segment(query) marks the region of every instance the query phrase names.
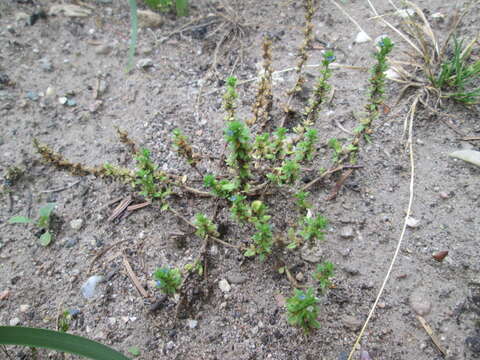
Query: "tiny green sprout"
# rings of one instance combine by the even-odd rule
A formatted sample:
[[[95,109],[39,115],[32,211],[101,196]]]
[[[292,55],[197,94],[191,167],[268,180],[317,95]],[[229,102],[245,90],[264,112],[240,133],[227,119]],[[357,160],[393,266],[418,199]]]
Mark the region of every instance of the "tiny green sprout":
[[[300,162],[306,160],[312,160],[314,155],[315,148],[315,144],[318,138],[317,134],[317,130],[313,129],[308,129],[304,135],[304,140],[298,143],[295,150],[296,154],[296,160]]]
[[[297,199],[296,204],[302,211],[306,210],[312,207],[312,204],[307,200],[310,194],[309,192],[301,191],[300,191],[293,195]]]
[[[171,269],[167,267],[163,267],[156,270],[154,274],[154,278],[156,281],[156,286],[161,289],[164,293],[168,295],[173,294],[177,292],[182,282],[182,277],[181,273],[179,269]]]
[[[261,201],[260,200],[256,200],[252,202],[251,207],[252,217],[251,221],[254,223],[267,223],[271,218],[272,217],[267,214],[268,209],[266,205]]]
[[[226,199],[230,197],[234,191],[238,189],[239,185],[238,181],[230,181],[225,179],[218,181],[216,180],[215,176],[211,174],[204,175],[204,185],[211,190],[214,195],[218,197]]]
[[[342,146],[338,139],[334,138],[332,138],[328,141],[328,145],[334,152],[333,157],[333,161],[335,162],[338,162],[341,154],[342,154]]]
[[[328,222],[326,218],[320,215],[315,218],[307,217],[304,218],[304,227],[300,233],[301,236],[307,241],[312,242],[316,240],[323,240],[325,235],[325,234],[322,230],[326,229]]]
[[[229,198],[229,199],[232,203],[231,212],[234,218],[241,222],[246,222],[250,220],[252,215],[252,210],[246,201],[246,196],[240,195],[234,195]]]
[[[229,123],[225,133],[226,139],[230,146],[231,153],[228,161],[228,165],[236,169],[239,179],[242,184],[245,184],[250,177],[250,169],[251,153],[250,136],[248,130],[245,124],[239,121],[233,121]]]
[[[19,223],[24,224],[33,223],[39,228],[44,231],[40,237],[39,241],[42,246],[47,246],[51,243],[53,236],[50,229],[51,216],[56,205],[55,203],[48,203],[39,209],[39,216],[36,222],[32,219],[22,216],[14,216],[8,220],[8,223],[13,224]]]
[[[312,288],[308,288],[305,292],[297,289],[295,289],[293,296],[288,299],[286,303],[287,313],[287,318],[290,325],[302,327],[307,334],[312,329],[321,327],[318,321],[319,306],[318,305],[319,299],[315,296]]]
[[[201,261],[198,260],[193,263],[186,264],[184,267],[185,271],[194,272],[195,272],[202,277],[204,269],[202,264]]]
[[[243,255],[248,257],[258,255],[261,261],[265,260],[266,256],[271,253],[271,248],[273,245],[273,236],[270,224],[257,222],[255,225],[257,231],[252,238],[255,244],[250,246]]]
[[[195,234],[202,238],[205,238],[207,236],[211,236],[218,237],[219,235],[218,231],[217,230],[217,226],[209,219],[203,214],[199,213],[200,214],[197,214],[195,219],[194,224],[197,228],[197,230]]]
[[[194,154],[191,146],[188,141],[188,138],[182,133],[180,129],[175,129],[173,132],[173,144],[178,154],[182,157],[187,160],[187,161],[191,166],[195,167],[198,161]]]
[[[58,316],[57,321],[57,331],[64,332],[64,333],[68,331],[70,327],[70,323],[72,318],[70,311],[66,310],[65,310]]]
[[[287,160],[283,162],[281,167],[275,169],[274,173],[267,174],[267,178],[278,185],[282,185],[286,184],[291,185],[295,183],[299,176],[300,172],[300,165],[294,160]]]
[[[141,149],[135,158],[137,162],[137,167],[138,169],[135,173],[136,181],[135,179],[135,184],[140,186],[140,194],[148,199],[165,199],[172,191],[167,187],[160,186],[156,183],[166,181],[166,177],[162,175],[159,175],[155,172],[157,167],[150,158],[150,151],[147,149]]]
[[[235,112],[236,106],[235,101],[238,97],[235,87],[236,87],[237,79],[231,76],[226,79],[226,91],[223,97],[224,103],[224,108],[226,112],[225,121],[235,121]]]
[[[319,282],[319,286],[322,292],[326,290],[325,289],[329,288],[332,284],[330,280],[334,273],[334,265],[330,262],[326,261],[322,263],[317,265],[316,271],[314,273],[314,278]]]

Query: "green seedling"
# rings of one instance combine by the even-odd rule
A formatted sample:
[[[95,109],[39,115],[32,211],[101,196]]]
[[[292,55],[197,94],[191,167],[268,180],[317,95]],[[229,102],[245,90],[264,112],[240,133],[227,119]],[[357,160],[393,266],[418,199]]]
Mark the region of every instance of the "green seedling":
[[[203,214],[199,213],[201,214],[197,214],[195,219],[194,224],[197,228],[197,230],[195,233],[198,237],[204,238],[207,236],[219,237],[219,234],[217,230],[217,226],[209,219]]]
[[[319,285],[320,288],[322,292],[326,290],[325,289],[329,288],[332,284],[330,280],[334,273],[334,265],[330,262],[326,261],[321,264],[318,264],[313,276],[318,281]]]
[[[136,177],[135,184],[140,186],[140,194],[148,199],[165,199],[171,192],[168,187],[157,184],[160,182],[166,182],[166,177],[163,175],[156,172],[157,167],[150,158],[150,151],[147,149],[143,149],[136,155],[137,167],[138,169],[135,174]]]
[[[297,199],[296,204],[301,211],[305,211],[311,208],[313,206],[312,205],[308,200],[308,198],[310,194],[309,192],[301,191],[298,192],[294,194],[294,196]]]
[[[167,267],[163,267],[156,270],[154,274],[154,278],[156,282],[156,286],[162,290],[165,294],[169,295],[173,294],[178,291],[182,283],[182,277],[181,273],[179,269],[171,269]]]
[[[67,310],[65,310],[58,316],[57,321],[57,331],[66,333],[69,330],[72,317],[71,313]]]
[[[274,168],[275,172],[267,175],[267,178],[271,181],[279,185],[283,185],[287,184],[289,185],[293,185],[299,177],[300,171],[300,166],[298,162],[294,160],[286,160],[280,168]]]
[[[251,220],[252,214],[252,210],[246,200],[246,196],[240,195],[231,196],[229,200],[232,202],[231,213],[235,219],[241,222],[246,222]]]
[[[463,45],[463,40],[454,39],[452,53],[451,57],[445,59],[441,65],[438,74],[431,76],[430,80],[435,87],[444,90],[443,96],[468,105],[477,104],[480,98],[480,86],[473,90],[472,88],[476,80],[480,78],[480,60],[470,63],[469,59],[471,55],[471,48]]]
[[[19,224],[17,223],[26,224],[31,223],[43,231],[42,235],[40,237],[39,241],[42,246],[47,246],[51,243],[53,236],[50,230],[51,221],[51,217],[54,209],[56,205],[55,203],[48,203],[39,209],[39,216],[37,221],[23,216],[14,216],[8,220],[8,223],[13,224]]]
[[[336,163],[339,161],[340,157],[342,154],[342,145],[339,141],[339,140],[335,138],[331,138],[328,142],[328,146],[332,149],[334,153],[333,156],[333,162]]]
[[[255,225],[257,231],[252,238],[254,242],[247,250],[243,255],[248,257],[258,255],[261,261],[265,260],[266,256],[271,253],[271,248],[273,245],[273,236],[270,224],[266,223],[257,222]]]
[[[217,181],[214,175],[209,174],[204,176],[204,185],[211,190],[214,195],[218,197],[226,199],[232,196],[233,192],[237,191],[240,185],[237,181],[232,181],[225,179]]]
[[[314,156],[315,146],[318,137],[317,130],[313,129],[308,129],[304,135],[304,140],[298,143],[295,150],[295,160],[299,162],[306,160],[312,160]]]
[[[158,10],[162,12],[166,12],[170,11],[175,6],[177,16],[188,16],[188,0],[145,0],[146,5],[150,7],[150,8],[154,10]]]
[[[238,175],[241,184],[245,185],[250,177],[250,171],[251,151],[250,138],[248,130],[244,123],[237,121],[233,121],[229,123],[225,132],[226,140],[230,146],[231,153],[227,163],[231,167],[235,169]]]
[[[317,240],[323,240],[325,235],[324,229],[326,229],[328,222],[326,218],[320,215],[315,218],[308,217],[304,217],[304,228],[300,231],[300,235],[304,238],[305,241],[313,242]]]
[[[305,108],[304,113],[307,122],[314,123],[316,119],[316,116],[321,107],[327,100],[328,95],[331,89],[331,85],[327,82],[333,73],[329,67],[336,59],[333,51],[329,50],[324,53],[322,63],[320,70],[320,76],[317,81],[312,95],[309,100],[308,106]]]
[[[228,121],[235,121],[235,114],[236,106],[235,102],[238,97],[235,87],[236,87],[237,79],[232,76],[227,78],[226,83],[227,88],[225,93],[223,97],[224,103],[224,108],[226,113],[225,120]]]
[[[319,328],[320,324],[317,319],[318,318],[319,308],[318,304],[319,300],[314,294],[313,288],[308,288],[305,292],[297,289],[294,290],[294,295],[288,299],[286,303],[287,313],[287,318],[290,325],[302,327],[307,334],[312,329]]]
[[[185,271],[194,272],[201,276],[203,275],[203,273],[204,269],[202,264],[201,261],[198,260],[193,263],[186,264],[184,267]]]
[[[187,137],[182,133],[180,129],[175,129],[173,132],[173,143],[175,148],[180,156],[186,159],[186,160],[191,166],[195,167],[199,160],[196,158],[192,148],[188,141]]]

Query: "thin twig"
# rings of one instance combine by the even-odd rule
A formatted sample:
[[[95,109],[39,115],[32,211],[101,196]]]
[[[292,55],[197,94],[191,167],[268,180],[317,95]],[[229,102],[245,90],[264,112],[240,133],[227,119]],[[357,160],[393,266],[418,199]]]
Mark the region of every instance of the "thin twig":
[[[427,322],[422,316],[418,315],[417,314],[417,318],[425,330],[432,340],[432,341],[439,351],[445,356],[447,356],[447,350],[443,347],[438,338],[435,334],[433,330]]]
[[[148,299],[150,296],[143,287],[140,282],[138,278],[133,271],[129,262],[125,254],[123,254],[123,264],[124,266],[128,276],[141,296]]]
[[[50,193],[59,192],[70,188],[80,183],[80,180],[77,181],[73,183],[63,187],[59,188],[46,190],[40,191],[40,193]]]
[[[92,260],[90,264],[88,273],[91,273],[94,263],[101,257],[110,250],[116,246],[125,242],[129,240],[125,239],[123,240],[121,240],[109,246],[98,253]]]

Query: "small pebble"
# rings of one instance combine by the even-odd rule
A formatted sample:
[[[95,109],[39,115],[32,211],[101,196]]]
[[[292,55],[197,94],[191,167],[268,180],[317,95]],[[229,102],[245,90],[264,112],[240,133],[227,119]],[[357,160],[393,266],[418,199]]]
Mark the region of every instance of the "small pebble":
[[[449,198],[449,194],[447,192],[443,192],[443,191],[439,193],[440,198],[444,199],[448,199]]]
[[[304,279],[304,274],[302,272],[298,272],[300,273],[297,273],[295,277],[297,281],[302,282]]]
[[[98,293],[97,284],[103,281],[104,277],[99,275],[96,275],[92,276],[82,285],[81,290],[83,296],[88,299],[95,297]]]
[[[373,40],[364,32],[362,31],[357,34],[355,39],[354,42],[358,44],[367,42]]]
[[[247,281],[247,277],[244,275],[240,273],[230,273],[228,274],[227,275],[227,279],[230,283],[235,284],[242,284],[246,282]]]
[[[428,295],[421,289],[416,289],[410,296],[409,301],[410,305],[415,312],[419,315],[424,316],[430,313],[432,305],[428,298]]]
[[[30,307],[30,305],[26,304],[22,304],[21,306],[20,304],[19,311],[23,313],[24,313],[28,311]]]
[[[7,289],[0,292],[0,300],[4,300],[8,298],[10,294],[11,293],[9,289]]]
[[[52,72],[54,69],[52,64],[50,60],[46,58],[43,58],[39,60],[40,66],[41,69],[46,72]]]
[[[420,221],[414,218],[410,217],[408,217],[406,222],[407,226],[411,228],[415,228],[419,227],[420,223]]]
[[[137,68],[140,69],[145,69],[153,66],[153,60],[149,58],[143,58],[145,59],[140,59],[137,63]]]
[[[307,245],[303,246],[300,252],[302,259],[309,262],[314,263],[319,263],[321,259],[323,254],[323,250],[321,247],[317,246],[311,247]]]
[[[96,48],[95,53],[98,55],[109,55],[113,48],[111,45],[107,44],[106,45],[102,45]]]
[[[353,316],[349,315],[343,315],[341,318],[342,323],[343,321],[344,326],[350,329],[355,331],[359,329],[362,325],[362,321],[358,319]]]
[[[350,265],[347,265],[343,268],[348,274],[353,275],[358,275],[360,273],[358,269]]]
[[[175,343],[173,341],[169,341],[166,345],[166,349],[169,350],[173,350],[175,346]]]
[[[80,219],[75,219],[70,221],[70,227],[74,230],[80,230],[82,228],[83,224],[83,219],[82,219],[78,218]]]
[[[344,226],[340,231],[340,237],[344,239],[348,239],[353,237],[354,235],[353,228],[350,226]]]
[[[219,281],[219,288],[220,288],[222,292],[229,292],[231,290],[231,286],[230,285],[226,279],[223,279]]]
[[[19,325],[21,321],[20,318],[16,317],[14,318],[13,318],[9,321],[9,325],[11,326],[15,326]]]
[[[187,319],[187,326],[191,329],[195,329],[197,327],[198,323],[198,321],[193,319],[189,319],[188,321]]]
[[[27,92],[26,96],[29,100],[36,101],[39,99],[39,94],[35,92],[31,91],[30,91],[28,92]]]
[[[67,103],[68,99],[67,97],[59,97],[58,101],[61,105],[65,105]]]

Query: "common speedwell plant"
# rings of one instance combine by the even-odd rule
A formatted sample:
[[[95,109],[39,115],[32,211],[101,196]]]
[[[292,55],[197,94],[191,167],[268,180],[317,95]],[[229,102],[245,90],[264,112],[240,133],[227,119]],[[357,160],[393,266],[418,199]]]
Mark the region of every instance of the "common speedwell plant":
[[[39,209],[39,215],[36,221],[30,218],[23,216],[14,216],[8,220],[8,223],[13,224],[33,224],[37,227],[43,232],[40,237],[39,241],[42,246],[48,246],[51,242],[53,238],[53,235],[50,228],[51,224],[51,218],[56,205],[55,203],[48,203]]]
[[[305,0],[306,17],[305,40],[299,50],[299,60],[296,70],[297,80],[288,95],[288,102],[283,108],[286,114],[283,121],[275,122],[272,97],[271,41],[266,39],[264,45],[264,67],[254,107],[254,117],[249,119],[240,119],[236,111],[238,95],[236,90],[237,78],[229,77],[226,81],[226,90],[223,96],[225,119],[224,133],[228,155],[227,160],[221,163],[217,173],[210,171],[205,175],[199,169],[206,156],[194,153],[190,140],[178,129],[173,132],[172,142],[176,152],[202,176],[204,190],[191,185],[187,175],[180,176],[159,171],[148,149],[135,150],[136,169],[132,170],[112,165],[94,168],[69,162],[46,146],[34,143],[38,150],[48,162],[79,175],[93,174],[100,177],[108,177],[130,183],[137,192],[151,202],[160,201],[162,207],[195,228],[195,234],[203,240],[201,254],[185,269],[191,272],[206,273],[202,257],[211,242],[215,242],[238,249],[247,257],[256,257],[262,260],[275,256],[281,262],[286,263],[283,250],[287,248],[292,250],[305,246],[314,246],[324,238],[328,221],[323,215],[316,213],[314,204],[309,201],[309,193],[301,182],[306,166],[315,166],[319,136],[316,124],[321,108],[326,104],[331,88],[329,81],[332,75],[330,65],[336,60],[332,51],[325,52],[320,69],[320,74],[309,102],[298,111],[294,110],[291,103],[306,80],[302,73],[313,32],[312,18],[315,9],[312,0]],[[392,46],[389,39],[383,39],[375,56],[377,62],[371,76],[367,113],[351,142],[344,147],[338,140],[331,140],[329,144],[334,151],[334,161],[331,170],[321,170],[322,176],[342,169],[342,163],[346,160],[353,161],[360,148],[360,140],[371,133],[370,125],[380,114],[379,108],[384,99],[384,72],[386,68],[386,57]],[[287,303],[288,321],[307,330],[318,327],[318,299],[311,288],[304,291],[297,290]],[[171,193],[181,196],[185,194],[216,200],[212,217],[199,212],[192,223],[175,209],[173,203],[175,199]],[[228,208],[230,216],[241,230],[243,241],[236,245],[220,238],[216,217],[223,208]],[[180,270],[163,268],[154,273],[160,287],[166,293],[181,292],[182,283]],[[287,198],[284,214],[280,213],[274,195],[281,193]],[[289,203],[296,204],[298,210],[293,212],[296,216],[289,216]],[[286,118],[299,124],[284,123]],[[123,134],[124,142],[131,143],[127,136]],[[284,265],[285,273],[289,275],[288,266]],[[295,287],[295,279],[288,277]]]

